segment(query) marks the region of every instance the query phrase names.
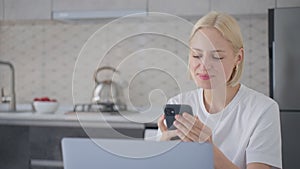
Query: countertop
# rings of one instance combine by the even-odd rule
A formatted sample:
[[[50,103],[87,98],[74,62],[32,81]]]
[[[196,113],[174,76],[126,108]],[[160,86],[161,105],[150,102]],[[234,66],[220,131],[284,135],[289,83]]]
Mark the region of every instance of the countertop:
[[[33,112],[0,112],[0,125],[27,125],[50,126],[59,126],[90,127],[114,127],[119,128],[117,127],[126,128],[145,128],[146,124],[150,125],[155,125],[158,118],[150,114],[145,114],[137,112],[129,111],[119,113],[97,112],[72,112],[61,114],[63,113],[47,114],[41,114]]]
[[[156,113],[160,110],[158,109],[153,109],[149,111],[142,113],[135,110],[125,111],[119,112],[69,112],[74,107],[69,105],[65,106],[61,105],[55,113],[51,114],[44,114],[33,112],[31,104],[17,104],[17,112],[10,112],[3,110],[3,106],[9,107],[8,106],[0,103],[0,125],[5,125],[46,126],[58,126],[81,127],[99,127],[103,128],[107,127],[122,128],[144,128],[148,126],[148,128],[156,128],[156,123],[160,115]]]

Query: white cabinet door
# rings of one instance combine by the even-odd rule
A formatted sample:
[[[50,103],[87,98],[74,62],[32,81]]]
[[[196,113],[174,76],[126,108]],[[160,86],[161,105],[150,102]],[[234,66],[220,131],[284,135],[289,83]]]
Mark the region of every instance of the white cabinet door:
[[[300,7],[300,0],[277,0],[277,7]]]
[[[4,0],[4,7],[5,9],[4,20],[13,20],[42,19],[51,19],[51,0]]]
[[[4,8],[4,0],[0,0],[0,20],[3,20]]]
[[[53,0],[53,11],[76,11],[99,10],[141,10],[145,11],[146,7],[146,0]]]
[[[180,0],[182,1],[174,0],[149,0],[149,11],[152,12],[158,12],[167,13],[180,16],[199,16],[206,14],[209,10],[210,3],[209,1],[211,0]]]
[[[230,14],[267,14],[269,8],[274,8],[275,6],[275,0],[211,0],[212,4],[212,10],[220,11],[229,13]]]

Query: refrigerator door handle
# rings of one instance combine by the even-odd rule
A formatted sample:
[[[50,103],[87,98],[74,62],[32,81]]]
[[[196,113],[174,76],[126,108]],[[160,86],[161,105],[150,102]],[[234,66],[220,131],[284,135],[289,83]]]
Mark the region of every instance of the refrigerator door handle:
[[[272,81],[273,80],[272,84],[273,82],[273,91],[275,88],[276,83],[274,82],[276,82],[275,79],[276,78],[274,70],[275,71],[276,70],[275,65],[275,59],[277,59],[273,56],[277,56],[275,54],[275,39],[272,43],[272,56],[273,54],[272,61],[272,65],[273,69],[272,67],[273,71],[272,74],[273,72],[272,79],[273,77]]]

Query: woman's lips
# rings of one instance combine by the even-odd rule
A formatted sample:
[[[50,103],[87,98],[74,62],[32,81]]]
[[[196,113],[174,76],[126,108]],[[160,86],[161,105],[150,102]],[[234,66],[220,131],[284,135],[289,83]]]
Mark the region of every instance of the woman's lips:
[[[198,77],[202,80],[209,80],[210,78],[211,77],[207,74],[197,74]]]

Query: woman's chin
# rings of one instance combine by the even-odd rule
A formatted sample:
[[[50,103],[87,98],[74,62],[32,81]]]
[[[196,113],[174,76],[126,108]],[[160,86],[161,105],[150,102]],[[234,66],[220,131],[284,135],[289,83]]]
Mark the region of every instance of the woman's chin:
[[[211,81],[196,81],[197,87],[205,89],[215,89],[219,88],[223,86],[226,87],[226,85],[227,84],[223,83],[218,82],[220,83],[214,82],[216,83],[211,83]]]
[[[210,82],[204,82],[206,83],[202,82],[196,82],[197,86],[197,87],[205,89],[212,89],[212,86]]]

